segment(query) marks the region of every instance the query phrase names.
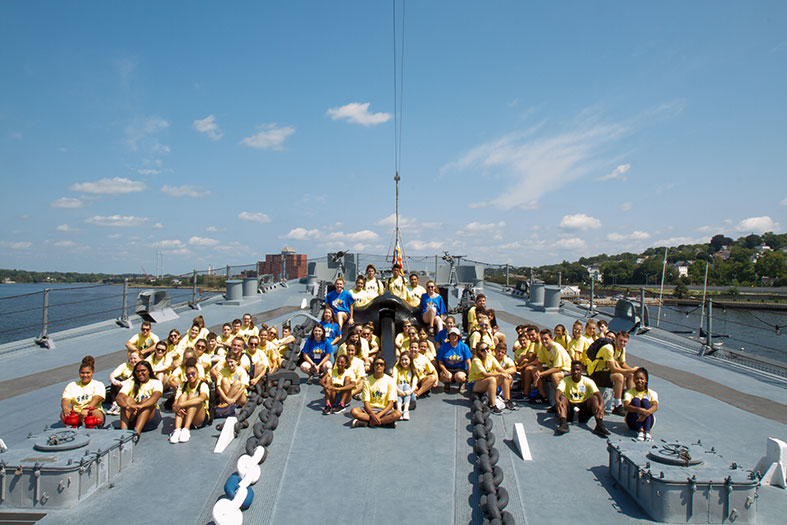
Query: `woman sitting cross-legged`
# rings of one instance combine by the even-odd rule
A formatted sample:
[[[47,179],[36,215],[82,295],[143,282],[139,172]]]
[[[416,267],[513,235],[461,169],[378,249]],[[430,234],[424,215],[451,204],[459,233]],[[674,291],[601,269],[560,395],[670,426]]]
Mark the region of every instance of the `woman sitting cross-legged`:
[[[184,363],[185,369],[186,381],[181,384],[176,394],[177,398],[171,410],[176,414],[175,427],[169,439],[170,443],[184,443],[189,441],[191,428],[201,428],[209,424],[209,403],[210,389],[206,381],[202,380],[198,372],[198,364],[196,358],[191,357]]]
[[[233,350],[226,356],[224,366],[218,371],[217,382],[217,388],[218,400],[216,408],[216,418],[234,416],[236,407],[242,406],[247,402],[246,390],[249,385],[249,377],[246,371],[240,366],[241,356],[241,351]]]
[[[153,430],[157,427],[161,420],[161,414],[157,403],[163,392],[163,384],[157,379],[153,378],[153,372],[152,365],[147,361],[140,361],[134,366],[133,379],[125,382],[118,395],[117,402],[121,409],[121,429],[133,428],[138,436],[143,432]]]
[[[469,374],[468,390],[478,394],[486,393],[492,413],[499,414],[503,411],[496,406],[497,387],[500,387],[506,408],[510,409],[514,408],[510,398],[510,388],[512,380],[512,375],[506,372],[491,353],[490,346],[485,342],[480,342],[476,349],[477,356],[472,359]]]
[[[336,359],[336,363],[330,374],[325,374],[321,380],[321,384],[325,390],[325,395],[326,403],[323,412],[324,416],[333,413],[342,413],[350,402],[352,391],[355,386],[355,378],[353,373],[348,366],[348,355],[339,355]]]

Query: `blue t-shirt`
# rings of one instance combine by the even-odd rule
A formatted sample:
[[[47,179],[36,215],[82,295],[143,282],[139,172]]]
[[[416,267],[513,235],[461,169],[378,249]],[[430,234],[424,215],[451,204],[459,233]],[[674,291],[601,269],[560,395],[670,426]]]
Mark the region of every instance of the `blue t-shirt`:
[[[328,340],[320,342],[318,342],[311,338],[308,338],[304,346],[302,352],[310,357],[315,364],[319,364],[326,356],[334,353],[334,349]]]
[[[356,301],[347,290],[342,290],[341,294],[337,293],[335,289],[327,294],[326,299],[326,303],[330,305],[334,313],[341,312],[350,313],[350,306]]]
[[[419,307],[422,314],[426,312],[429,304],[434,304],[436,311],[437,315],[441,315],[446,314],[447,310],[444,302],[442,296],[438,295],[433,298],[429,297],[429,293],[424,293],[421,297],[420,305]]]
[[[437,352],[437,360],[441,362],[448,368],[462,368],[467,370],[467,363],[465,362],[472,360],[472,355],[468,346],[464,342],[459,341],[456,347],[451,347],[450,342],[447,342],[441,345]]]
[[[340,335],[340,331],[339,327],[337,323],[329,323],[325,321],[321,321],[320,324],[324,329],[325,335],[327,341],[332,341]]]

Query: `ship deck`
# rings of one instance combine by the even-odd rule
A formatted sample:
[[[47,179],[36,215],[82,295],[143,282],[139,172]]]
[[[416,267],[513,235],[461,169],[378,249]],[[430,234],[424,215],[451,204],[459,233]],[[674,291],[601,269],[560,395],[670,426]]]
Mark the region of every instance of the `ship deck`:
[[[351,429],[349,414],[322,416],[322,393],[317,385],[303,385],[300,394],[289,396],[262,468],[262,478],[253,486],[256,496],[252,507],[243,513],[245,522],[298,523],[310,521],[356,523],[430,522],[435,523],[482,523],[470,420],[470,402],[464,395],[436,393],[420,401],[409,422],[400,422],[396,429]],[[647,336],[631,336],[627,349],[631,364],[645,364],[651,371],[651,387],[659,393],[660,404],[653,438],[712,445],[725,458],[751,469],[765,452],[766,437],[787,438],[787,389],[781,380],[763,374],[743,373],[734,366],[699,358]],[[493,418],[505,487],[511,496],[507,509],[518,523],[547,523],[576,519],[615,523],[650,522],[647,514],[608,476],[606,440],[592,434],[586,425],[572,425],[570,434],[555,437],[556,419],[542,408],[521,404],[519,409]],[[163,410],[164,421],[155,432],[145,433],[136,447],[134,463],[107,486],[70,509],[45,509],[40,523],[100,523],[118,519],[119,512],[139,523],[206,523],[251,429],[243,430],[222,455],[211,453],[219,432],[212,427],[193,432],[189,444],[170,445],[166,439],[175,418]],[[123,344],[135,331],[106,326],[52,335],[58,347],[50,350],[16,344],[0,346],[0,436],[9,447],[57,422],[60,396],[66,383],[76,378],[80,358],[89,353],[97,358],[96,378],[106,383],[107,374],[124,359]],[[200,312],[210,327],[251,312],[256,321],[279,324],[297,310],[306,294],[304,286],[293,282],[288,288],[277,288],[241,306],[218,305],[218,298],[204,303]],[[487,304],[496,310],[501,329],[512,338],[515,325],[526,321],[550,328],[559,323],[569,326],[576,319],[571,312],[549,313],[535,311],[494,285],[486,285]],[[784,489],[761,486],[757,502],[759,523],[781,523],[787,504]],[[513,441],[513,424],[523,423],[533,460],[523,461]],[[182,331],[197,312],[185,310],[179,319],[153,325],[159,336],[176,327]],[[614,438],[631,437],[621,417],[609,415],[605,418]],[[4,512],[21,512],[0,506],[0,523]]]

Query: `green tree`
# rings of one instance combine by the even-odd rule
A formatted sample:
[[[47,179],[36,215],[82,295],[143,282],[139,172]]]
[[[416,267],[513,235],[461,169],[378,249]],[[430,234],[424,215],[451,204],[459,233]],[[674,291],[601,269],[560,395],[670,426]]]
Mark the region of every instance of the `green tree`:
[[[778,278],[787,276],[787,260],[782,252],[765,251],[758,259],[754,266],[754,269],[759,279],[763,277],[769,277]]]
[[[679,279],[673,291],[673,295],[681,299],[689,295],[689,289],[684,280],[685,279]]]

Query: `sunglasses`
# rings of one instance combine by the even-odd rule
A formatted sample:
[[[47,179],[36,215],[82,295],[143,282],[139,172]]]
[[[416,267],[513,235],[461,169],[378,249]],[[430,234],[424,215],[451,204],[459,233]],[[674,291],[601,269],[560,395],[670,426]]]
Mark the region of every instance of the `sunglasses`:
[[[385,363],[383,362],[376,362],[375,361],[374,366],[385,366]]]

